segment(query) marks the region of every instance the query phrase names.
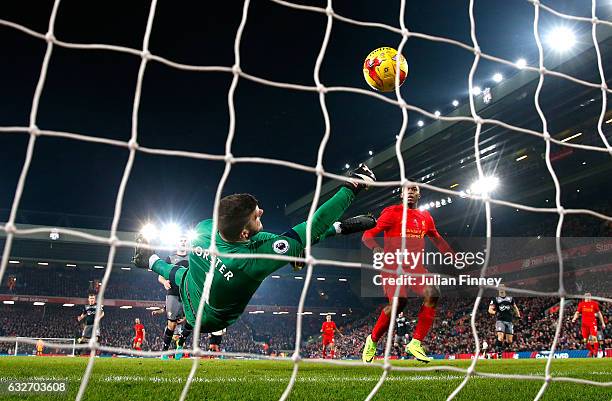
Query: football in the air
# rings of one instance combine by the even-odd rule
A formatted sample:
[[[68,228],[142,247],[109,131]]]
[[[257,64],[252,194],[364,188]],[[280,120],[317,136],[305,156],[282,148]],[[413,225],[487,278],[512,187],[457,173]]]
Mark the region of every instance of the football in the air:
[[[383,92],[389,92],[395,89],[397,61],[398,52],[394,49],[390,47],[380,47],[369,53],[364,62],[363,67],[363,74],[366,81],[371,88]],[[408,73],[408,67],[406,59],[400,54],[401,58],[399,68],[399,87],[403,84]]]

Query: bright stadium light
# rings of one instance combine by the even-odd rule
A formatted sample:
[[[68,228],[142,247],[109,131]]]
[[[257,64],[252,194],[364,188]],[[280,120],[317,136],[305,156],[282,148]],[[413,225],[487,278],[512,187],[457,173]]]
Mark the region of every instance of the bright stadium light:
[[[293,277],[297,280],[302,280],[305,279],[301,276],[295,276]]]
[[[517,158],[516,159],[517,162],[525,159],[528,158],[528,155],[523,155]]]
[[[492,78],[494,82],[499,83],[503,80],[503,75],[500,73],[495,73]]]
[[[459,105],[459,101],[457,100],[453,100],[452,103],[453,106],[456,107]]]
[[[13,300],[5,300],[4,299],[3,304],[12,305],[15,303]]]
[[[282,276],[279,275],[272,275],[271,278],[278,279]]]
[[[194,241],[197,237],[197,232],[193,229],[189,229],[186,234],[187,239],[191,242],[192,241]]]
[[[472,95],[477,96],[478,96],[482,93],[482,89],[478,86],[473,86],[471,90]]]
[[[66,307],[73,307],[76,305],[72,303],[65,303],[61,306]]]
[[[372,156],[373,155],[373,151],[371,150],[368,151],[369,156]]]
[[[347,279],[345,278],[339,278],[338,281],[343,282],[347,282]]]
[[[121,306],[120,309],[132,309],[132,306],[130,305],[123,305],[125,306]]]
[[[434,114],[436,117],[440,117],[441,114],[440,111],[436,110],[434,113]]]
[[[41,302],[37,301],[38,302],[33,302],[33,305],[36,306],[44,306],[45,304],[45,302]]]
[[[21,262],[14,260],[9,260],[9,264],[18,264]]]
[[[97,269],[103,269],[106,267],[98,265],[94,265],[94,268]]]
[[[422,120],[418,120],[417,125],[419,127],[423,127],[424,125],[424,121]]]
[[[41,266],[47,266],[50,264],[47,262],[38,262],[37,264]]]
[[[576,43],[576,39],[575,34],[570,28],[566,27],[556,27],[546,35],[546,42],[554,51],[561,52],[565,52],[571,49]]]
[[[323,277],[317,277],[316,279],[319,281],[324,281],[327,280]]]
[[[144,236],[147,241],[151,241],[155,239],[156,239],[159,234],[159,232],[157,228],[154,224],[151,223],[147,223],[141,228],[140,233]]]
[[[565,138],[560,141],[562,142],[567,142],[578,137],[582,135],[582,132],[579,132],[575,134]]]
[[[344,167],[347,169],[351,168],[350,167],[350,166],[347,162]]]
[[[128,271],[132,270],[131,269],[130,267],[121,267],[121,270]]]
[[[527,66],[527,62],[525,58],[519,58],[515,63],[516,66],[521,69],[525,68]]]
[[[176,244],[181,236],[181,230],[178,224],[173,222],[171,222],[164,225],[160,233],[160,238],[164,244],[172,245]]]
[[[494,191],[498,187],[499,183],[499,179],[494,176],[488,176],[478,180],[471,185],[470,188],[471,192],[475,194],[486,195]]]
[[[66,267],[77,267],[77,266],[76,264],[72,264],[68,263],[67,262]]]

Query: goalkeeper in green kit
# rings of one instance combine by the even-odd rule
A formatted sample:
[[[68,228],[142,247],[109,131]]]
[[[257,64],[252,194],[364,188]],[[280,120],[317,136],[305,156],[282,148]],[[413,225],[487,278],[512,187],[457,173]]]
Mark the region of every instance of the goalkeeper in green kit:
[[[189,254],[189,267],[185,268],[167,263],[150,250],[137,246],[133,262],[137,267],[149,269],[178,285],[185,314],[187,333],[183,333],[178,345],[182,346],[186,337],[195,324],[200,298],[204,297],[201,325],[202,332],[212,332],[226,328],[240,317],[253,295],[266,277],[287,264],[287,261],[273,259],[217,257],[214,264],[208,249],[211,242],[212,218],[200,222],[196,227],[196,235]],[[216,237],[216,247],[221,254],[267,254],[300,257],[306,245],[306,221],[279,235],[261,231],[263,226],[260,220],[263,214],[256,199],[251,194],[236,194],[222,198],[219,205],[218,230]],[[370,216],[358,216],[338,222],[359,191],[367,188],[366,184],[349,181],[345,183],[334,196],[318,208],[312,218],[311,240],[313,244],[324,238],[337,234],[348,234],[373,228],[377,222]],[[371,184],[376,178],[370,169],[362,163],[350,176]],[[136,242],[145,243],[141,235]]]

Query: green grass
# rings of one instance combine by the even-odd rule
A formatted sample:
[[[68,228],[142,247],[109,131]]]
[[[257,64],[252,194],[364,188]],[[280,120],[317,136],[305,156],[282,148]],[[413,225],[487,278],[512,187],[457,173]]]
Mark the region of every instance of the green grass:
[[[85,395],[85,400],[157,401],[178,399],[192,364],[191,360],[180,360],[97,358],[95,362],[91,380]],[[276,400],[281,396],[291,374],[292,363],[283,361],[201,360],[188,400]],[[346,367],[317,363],[302,363],[290,400],[358,400],[366,397],[382,373],[382,369],[369,366]],[[26,380],[36,377],[40,378],[68,380],[69,391],[62,395],[42,395],[14,396],[0,393],[0,400],[41,400],[74,399],[87,362],[87,358],[70,358],[2,357],[0,361],[0,383],[9,379]],[[445,371],[424,372],[392,372],[374,399],[379,400],[444,400],[463,379],[462,373]],[[543,381],[496,379],[473,377],[458,396],[457,400],[532,400]],[[566,359],[553,361],[552,376],[563,376],[612,383],[612,359]],[[543,400],[579,400],[592,401],[612,399],[612,387],[599,387],[579,384],[552,382]],[[482,372],[542,375],[546,360],[488,360],[478,362],[477,369]],[[470,361],[436,361],[428,365],[468,367]],[[424,366],[412,361],[393,362],[401,366]]]

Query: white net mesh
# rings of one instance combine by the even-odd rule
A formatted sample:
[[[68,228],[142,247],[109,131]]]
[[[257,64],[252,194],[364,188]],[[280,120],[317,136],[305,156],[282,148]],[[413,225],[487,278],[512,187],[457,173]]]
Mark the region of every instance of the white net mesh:
[[[214,235],[209,251],[213,256],[252,257],[306,262],[307,268],[297,314],[295,351],[291,359],[294,364],[292,375],[280,399],[287,399],[295,384],[301,362],[312,362],[351,366],[363,366],[361,362],[333,360],[301,360],[300,353],[304,305],[314,266],[320,264],[352,268],[363,268],[359,263],[317,259],[311,253],[311,220],[320,199],[323,177],[346,182],[346,177],[325,171],[322,159],[331,130],[325,95],[330,92],[346,92],[369,96],[401,108],[403,120],[395,148],[401,177],[395,181],[380,181],[373,185],[383,187],[413,184],[407,179],[400,146],[408,123],[408,110],[442,121],[465,121],[475,124],[474,151],[479,177],[484,177],[479,150],[479,138],[483,124],[500,126],[514,133],[522,133],[542,138],[546,146],[546,164],[555,187],[555,207],[547,208],[534,207],[492,198],[487,195],[462,195],[484,203],[486,215],[487,256],[490,250],[491,228],[491,203],[536,213],[554,213],[559,216],[556,233],[559,268],[559,286],[557,292],[544,292],[514,288],[507,289],[516,293],[560,298],[559,315],[545,370],[542,375],[529,375],[486,373],[477,371],[478,358],[474,358],[468,369],[450,366],[409,367],[391,365],[389,361],[398,298],[394,296],[390,328],[386,340],[383,364],[368,365],[384,370],[366,400],[372,399],[384,382],[390,371],[451,371],[465,373],[465,378],[447,399],[453,399],[465,386],[472,376],[509,379],[543,381],[535,400],[541,399],[551,381],[571,382],[597,386],[612,386],[612,382],[602,382],[552,375],[550,368],[561,330],[565,299],[570,296],[580,298],[578,294],[566,294],[563,283],[563,263],[560,240],[564,216],[568,214],[586,214],[612,222],[612,217],[586,209],[565,209],[561,203],[561,188],[550,159],[550,144],[612,154],[612,149],[605,136],[602,128],[607,106],[607,94],[612,91],[607,87],[597,36],[597,25],[612,26],[612,22],[598,19],[595,13],[596,1],[592,0],[592,17],[588,18],[563,14],[535,0],[528,0],[534,7],[533,31],[539,53],[539,66],[519,67],[540,74],[534,102],[542,124],[542,131],[526,129],[497,120],[481,118],[476,111],[474,96],[470,91],[470,116],[441,116],[406,103],[397,88],[395,100],[368,90],[350,87],[327,87],[320,81],[319,72],[324,59],[334,20],[356,25],[384,29],[402,36],[398,48],[400,54],[409,37],[445,43],[462,48],[474,54],[474,61],[468,77],[469,88],[473,88],[473,78],[481,58],[518,68],[514,62],[483,53],[478,44],[474,14],[474,0],[470,1],[469,10],[472,45],[450,39],[409,31],[404,24],[405,0],[401,1],[398,27],[377,23],[354,20],[335,13],[329,0],[326,8],[306,6],[279,0],[271,0],[282,6],[326,15],[327,23],[325,34],[313,73],[314,86],[299,85],[262,79],[242,71],[240,67],[240,41],[247,19],[250,0],[245,0],[240,24],[234,39],[234,66],[202,66],[181,64],[150,53],[148,49],[157,3],[152,0],[141,49],[102,44],[68,43],[55,37],[53,29],[61,0],[55,0],[46,33],[39,33],[17,23],[0,19],[0,24],[45,41],[47,46],[32,103],[29,126],[0,127],[0,132],[29,134],[29,138],[25,160],[18,182],[8,221],[0,228],[7,234],[0,269],[0,283],[4,275],[15,236],[50,232],[53,228],[18,229],[14,224],[38,137],[50,136],[127,148],[129,155],[117,194],[114,213],[109,238],[64,228],[54,229],[61,234],[73,235],[94,242],[111,246],[105,272],[98,294],[97,304],[103,304],[105,291],[110,277],[117,247],[135,247],[135,242],[119,240],[116,234],[122,210],[123,197],[137,152],[167,156],[174,156],[225,162],[225,169],[217,188],[214,205],[213,232],[217,229],[217,214],[222,191],[233,165],[237,163],[264,163],[314,173],[317,177],[313,200],[308,216],[306,249],[304,259],[277,255],[227,255],[217,252]],[[133,104],[131,137],[127,142],[73,133],[41,129],[37,125],[38,108],[54,46],[86,50],[106,50],[130,54],[141,58]],[[138,143],[138,115],[144,72],[150,60],[181,70],[232,73],[233,79],[228,94],[230,123],[224,155],[142,147]],[[233,157],[232,152],[235,124],[234,93],[240,78],[271,86],[292,90],[318,92],[325,125],[325,134],[320,142],[316,166],[310,166],[277,159],[250,157]],[[602,93],[602,106],[597,128],[603,147],[562,142],[548,134],[546,117],[539,104],[540,93],[546,74],[592,88],[599,88]],[[601,82],[590,82],[544,67],[543,49],[538,30],[539,17],[542,11],[570,20],[591,23],[593,40]],[[97,350],[154,356],[176,352],[149,352],[102,346],[94,338],[89,343],[75,346],[92,351],[76,399],[81,400],[89,382]],[[200,323],[204,302],[203,296],[198,309],[192,349],[186,351],[196,356],[180,397],[183,401],[187,396],[198,367],[198,357],[212,354],[199,348]],[[481,349],[475,322],[484,287],[480,287],[471,315],[471,327],[477,356]],[[461,195],[457,192],[423,183],[419,185],[427,189],[450,195]],[[239,353],[223,353],[229,356],[246,356],[284,360],[289,359]],[[100,315],[95,315],[94,332],[100,327]],[[15,341],[15,337],[0,337],[0,341]],[[484,276],[488,263],[487,259],[480,273]],[[592,297],[597,300],[611,302],[610,298]],[[405,199],[402,226],[406,224]]]

